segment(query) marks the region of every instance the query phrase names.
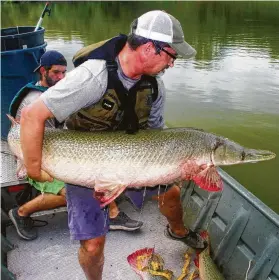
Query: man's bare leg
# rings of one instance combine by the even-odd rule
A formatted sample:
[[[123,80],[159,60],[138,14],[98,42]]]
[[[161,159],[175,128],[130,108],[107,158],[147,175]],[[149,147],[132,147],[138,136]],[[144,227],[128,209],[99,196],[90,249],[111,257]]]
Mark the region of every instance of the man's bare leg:
[[[112,201],[109,205],[109,217],[112,219],[117,217],[119,213],[120,212],[118,207],[115,201]]]
[[[85,240],[80,241],[81,246],[78,253],[79,255],[79,262],[86,276],[87,280],[101,280],[102,278],[102,274],[104,262],[104,254],[105,236],[101,236],[93,239]]]
[[[29,201],[20,207],[19,206],[18,212],[19,216],[22,216],[27,217],[36,212],[51,209],[53,209],[57,207],[64,206],[66,205],[66,201],[65,196],[61,195],[57,195],[48,193],[44,193],[36,197],[30,201]]]
[[[161,212],[167,219],[169,224],[165,232],[167,236],[173,239],[180,240],[190,247],[197,249],[202,249],[206,247],[206,243],[202,237],[196,232],[191,231],[185,228],[183,221],[183,211],[180,199],[180,188],[176,185],[174,185],[166,192],[154,198],[159,201],[159,207]]]
[[[172,232],[179,236],[185,236],[188,232],[183,223],[183,214],[182,207],[180,199],[180,189],[177,185],[173,185],[167,192],[163,193],[158,196],[153,196],[152,198],[156,200],[158,200],[159,206],[159,208],[162,214],[167,218],[170,228]]]
[[[36,212],[55,208],[57,207],[66,205],[65,192],[65,188],[63,188],[58,195],[51,194],[47,193],[43,195],[39,195],[30,201],[19,207],[14,208],[9,211],[9,216],[15,227],[19,236],[26,240],[33,240],[37,238],[37,231],[33,225],[32,221],[30,219],[30,215]]]

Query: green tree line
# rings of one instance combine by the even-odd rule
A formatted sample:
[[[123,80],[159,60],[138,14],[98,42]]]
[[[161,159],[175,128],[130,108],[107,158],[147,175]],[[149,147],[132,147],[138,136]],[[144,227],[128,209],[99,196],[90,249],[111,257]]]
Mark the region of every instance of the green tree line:
[[[69,2],[51,2],[52,9],[51,16],[44,18],[43,26],[46,28],[46,32],[51,32],[52,36],[58,36],[63,31],[64,40],[70,40],[75,39],[75,34],[79,34],[81,40],[87,45],[116,35],[116,34],[129,32],[129,26],[132,20],[147,11],[155,9],[165,10],[179,19],[184,29],[185,37],[190,44],[194,45],[198,52],[197,59],[211,60],[221,48],[229,43],[240,44],[240,46],[245,38],[241,36],[248,33],[251,40],[251,47],[256,40],[258,46],[269,47],[272,58],[278,58],[279,54],[279,47],[278,40],[273,40],[274,37],[279,35],[279,2],[251,1],[247,2],[231,1],[227,2],[213,1],[193,1],[189,2],[179,1],[134,1],[112,2],[108,1],[102,2]],[[2,24],[2,28],[13,26],[36,25],[45,4],[44,2],[11,2],[7,1],[2,4],[1,14]],[[245,44],[249,44],[246,39]]]

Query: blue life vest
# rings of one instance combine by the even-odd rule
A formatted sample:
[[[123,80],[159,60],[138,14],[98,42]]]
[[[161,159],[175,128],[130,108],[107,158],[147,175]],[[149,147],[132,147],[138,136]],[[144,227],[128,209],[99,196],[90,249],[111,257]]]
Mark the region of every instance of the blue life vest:
[[[37,90],[41,92],[47,91],[48,87],[39,86],[35,85],[37,83],[35,82],[30,82],[19,90],[17,94],[16,94],[11,102],[9,109],[9,113],[11,116],[15,118],[19,107],[24,98],[25,98],[30,91],[31,90]]]

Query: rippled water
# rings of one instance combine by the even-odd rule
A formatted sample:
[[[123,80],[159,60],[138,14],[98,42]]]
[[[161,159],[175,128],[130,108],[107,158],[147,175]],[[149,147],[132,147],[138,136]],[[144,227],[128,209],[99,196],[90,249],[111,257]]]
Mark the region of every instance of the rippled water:
[[[275,160],[259,163],[224,168],[227,172],[273,209],[279,213],[279,72],[279,3],[271,2],[182,2],[111,2],[57,3],[53,4],[52,16],[44,18],[43,25],[46,29],[45,38],[48,44],[47,49],[55,49],[62,52],[69,62],[69,70],[73,68],[71,61],[74,54],[83,46],[129,31],[129,24],[134,18],[151,9],[162,9],[168,11],[180,20],[184,30],[186,40],[197,49],[197,56],[191,60],[178,59],[173,69],[168,69],[163,77],[167,90],[167,98],[165,114],[167,125],[172,126],[188,126],[197,127],[223,135],[249,147],[273,150],[278,156]],[[21,25],[35,25],[42,10],[44,3],[2,4],[2,27]]]

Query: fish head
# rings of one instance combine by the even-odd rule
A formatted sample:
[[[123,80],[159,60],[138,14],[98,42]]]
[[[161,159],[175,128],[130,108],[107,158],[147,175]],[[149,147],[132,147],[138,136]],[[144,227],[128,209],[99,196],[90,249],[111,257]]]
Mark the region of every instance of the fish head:
[[[156,271],[162,271],[164,266],[164,261],[162,257],[160,255],[156,254],[152,254],[152,255],[148,262],[148,267],[153,270]]]
[[[220,138],[216,140],[215,146],[212,152],[212,162],[216,165],[231,165],[245,163],[250,163],[268,160],[275,158],[276,154],[270,151],[266,150],[249,149],[244,147],[239,144],[228,139],[222,139]]]

